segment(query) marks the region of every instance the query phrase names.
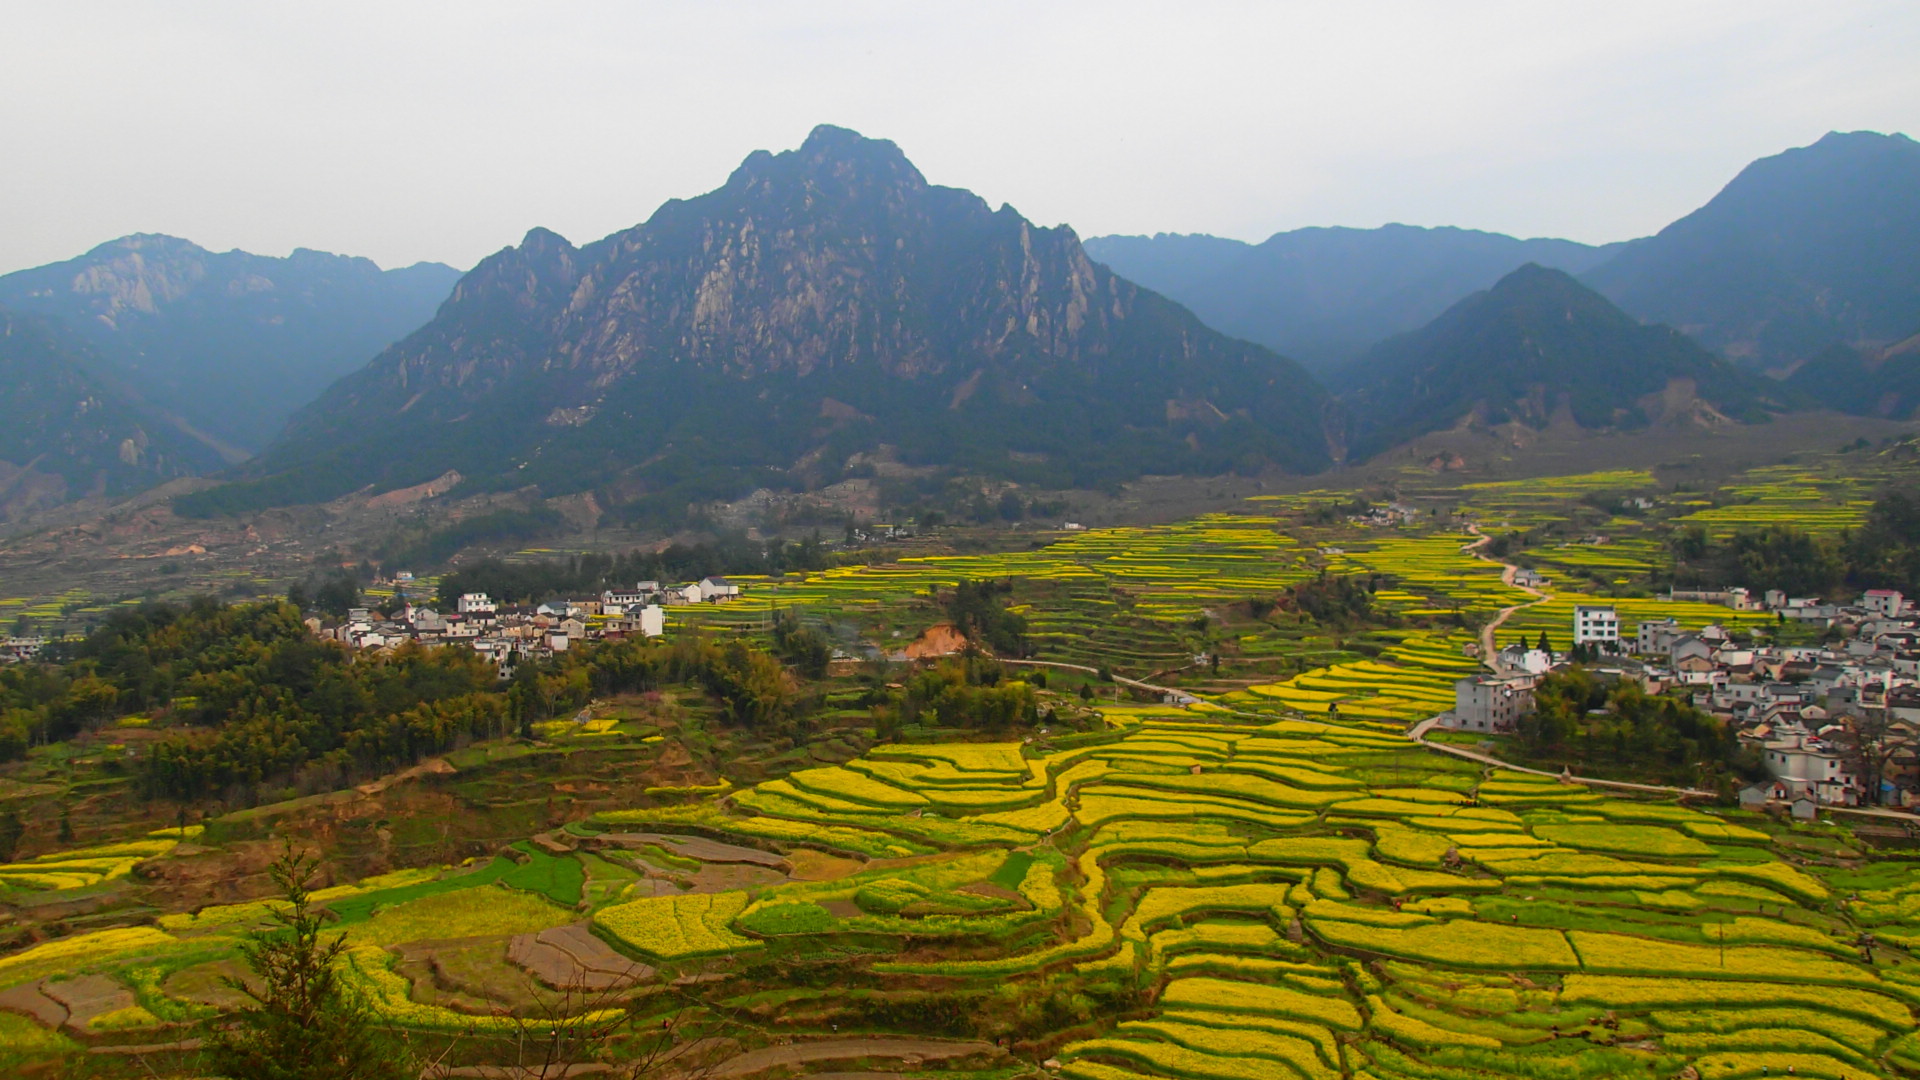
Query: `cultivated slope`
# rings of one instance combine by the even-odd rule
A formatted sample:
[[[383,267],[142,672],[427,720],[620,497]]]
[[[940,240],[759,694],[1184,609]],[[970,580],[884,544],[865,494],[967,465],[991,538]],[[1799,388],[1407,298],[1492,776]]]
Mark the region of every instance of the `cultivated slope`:
[[[1150,472],[1201,473],[1271,465],[1313,471],[1329,461],[1324,392],[1287,359],[1212,331],[1179,306],[1117,277],[1089,259],[1069,228],[1039,229],[1008,206],[995,211],[971,192],[930,185],[894,145],[823,125],[796,152],[752,154],[716,192],[662,206],[647,223],[581,248],[539,228],[468,273],[435,320],[326,393],[249,472],[254,479],[198,502],[207,511],[326,498],[367,485],[400,487],[456,469],[474,486],[538,484],[547,493],[595,488],[614,500],[683,512],[688,500],[739,494],[758,485],[814,487],[848,477],[876,455],[1049,485],[1102,483]]]

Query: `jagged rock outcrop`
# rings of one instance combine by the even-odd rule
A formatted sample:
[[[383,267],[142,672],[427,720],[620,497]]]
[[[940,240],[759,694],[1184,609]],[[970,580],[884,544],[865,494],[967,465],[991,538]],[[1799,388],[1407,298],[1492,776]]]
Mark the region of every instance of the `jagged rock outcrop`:
[[[241,483],[200,498],[206,511],[325,498],[366,485],[400,487],[456,468],[472,485],[537,484],[548,494],[596,487],[617,502],[682,508],[693,499],[737,496],[758,487],[815,487],[847,478],[874,456],[1054,486],[1106,483],[1147,473],[1215,473],[1230,469],[1316,470],[1330,461],[1326,395],[1290,361],[1208,329],[1183,308],[1092,263],[1070,229],[1037,227],[1008,206],[995,211],[971,192],[931,185],[893,144],[822,126],[797,151],[751,154],[719,190],[663,205],[647,223],[580,248],[541,228],[463,277],[434,320],[306,408]]]

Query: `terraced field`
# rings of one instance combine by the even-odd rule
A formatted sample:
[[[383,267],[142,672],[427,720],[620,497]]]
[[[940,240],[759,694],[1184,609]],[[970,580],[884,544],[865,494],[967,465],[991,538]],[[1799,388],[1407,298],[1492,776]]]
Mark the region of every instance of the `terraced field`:
[[[1666,802],[1633,801],[1426,752],[1400,733],[1452,703],[1454,681],[1477,670],[1476,629],[1498,611],[1533,599],[1464,547],[1460,519],[1528,528],[1589,495],[1659,491],[1650,474],[1615,472],[1462,488],[1448,524],[1360,528],[1320,512],[1353,493],[1317,492],[1252,500],[1254,510],[1166,525],[1071,534],[1039,550],[929,557],[754,581],[740,603],[674,611],[679,624],[760,633],[777,605],[873,630],[932,618],[927,593],[964,579],[1008,579],[1043,658],[1138,673],[1183,668],[1203,642],[1243,666],[1190,709],[1099,701],[1105,729],[1018,743],[891,744],[803,760],[713,783],[678,779],[600,803],[616,808],[450,866],[419,867],[333,885],[317,894],[349,942],[342,975],[377,1017],[415,1032],[459,1036],[474,1054],[553,1025],[553,1005],[583,980],[613,995],[586,1008],[662,1009],[689,985],[741,1026],[742,1049],[806,1037],[911,1033],[1008,1040],[1016,1054],[960,1070],[984,1080],[1044,1071],[1076,1080],[1421,1080],[1920,1075],[1920,862],[1877,855],[1843,829]],[[271,921],[271,900],[171,908],[163,882],[217,844],[190,827],[0,865],[0,886],[16,902],[81,912],[101,890],[146,888],[153,906],[73,922],[0,958],[0,1065],[183,1039],[226,1007],[240,933]],[[1573,606],[1659,565],[1659,543],[1624,519],[1608,545],[1560,542],[1528,552],[1555,576],[1548,601],[1519,609],[1500,638],[1565,637]],[[1856,489],[1784,466],[1678,517],[1716,529],[1815,508],[1837,529],[1858,516]],[[1322,572],[1369,578],[1375,618],[1352,630],[1285,612],[1256,619],[1248,606]],[[626,739],[650,757],[681,747],[649,726],[605,717],[547,722],[533,732],[560,750]],[[1615,598],[1627,634],[1646,617],[1737,626],[1766,620],[1710,604]],[[550,808],[582,788],[542,780],[514,798]]]
[[[533,847],[468,867],[404,872],[322,892],[349,936],[348,979],[385,1020],[431,1032],[515,1029],[510,942],[579,920],[630,961],[638,995],[678,972],[763,980],[782,963],[829,964],[837,974],[782,989],[784,1008],[838,1024],[853,994],[1063,987],[1134,1003],[1115,1018],[1025,1036],[1033,1054],[1053,1057],[1066,1077],[1557,1077],[1785,1075],[1882,1078],[1920,1067],[1913,1008],[1920,1003],[1920,875],[1909,861],[1875,861],[1856,850],[1822,865],[1800,860],[1810,838],[1851,843],[1839,830],[1663,803],[1625,801],[1526,774],[1482,771],[1363,724],[1237,720],[1220,713],[1140,707],[1112,711],[1110,733],[1086,745],[884,745],[865,757],[702,800],[604,812],[570,835],[576,854]],[[151,1041],[210,1012],[203,974],[231,961],[235,932],[263,921],[270,904],[218,906],[136,927],[61,938],[0,959],[5,993],[58,993],[62,978],[96,971],[124,988],[128,1006],[90,1024],[88,1037]],[[466,962],[458,996],[408,967],[423,946],[445,968],[482,941],[501,942],[496,960]],[[1399,662],[1458,666],[1450,642],[1412,639]],[[829,855],[842,869],[823,878],[790,871]],[[999,1035],[1012,1020],[983,1011],[973,1035]],[[90,866],[118,856],[94,851],[43,863]],[[139,853],[155,867],[173,857],[170,837]],[[674,833],[719,838],[661,851]]]

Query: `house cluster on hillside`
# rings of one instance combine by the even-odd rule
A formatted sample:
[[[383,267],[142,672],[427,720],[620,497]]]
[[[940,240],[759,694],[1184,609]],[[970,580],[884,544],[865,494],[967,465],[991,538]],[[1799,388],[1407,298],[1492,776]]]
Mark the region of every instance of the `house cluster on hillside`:
[[[1717,624],[1686,631],[1672,618],[1640,621],[1632,638],[1622,636],[1617,611],[1600,605],[1577,607],[1572,618],[1573,640],[1603,679],[1632,679],[1650,693],[1687,691],[1694,705],[1725,723],[1759,755],[1773,778],[1742,793],[1744,801],[1847,805],[1866,803],[1909,805],[1920,801],[1920,609],[1896,590],[1871,590],[1849,605],[1769,593],[1760,604],[1782,616],[1840,630],[1834,640],[1820,645],[1745,645]],[[1572,658],[1514,644],[1488,659],[1496,670],[1457,681],[1455,709],[1443,715],[1439,726],[1486,733],[1511,732],[1534,707],[1533,693],[1541,676]],[[1878,777],[1859,775],[1868,756],[1884,761]],[[1728,606],[1746,603],[1743,589],[1726,591]],[[1865,740],[1878,748],[1863,752],[1856,747]]]
[[[19,663],[37,659],[51,640],[40,636],[26,636],[10,635],[0,639],[0,664]]]
[[[483,592],[460,595],[452,612],[442,612],[409,602],[390,618],[370,609],[353,609],[344,620],[329,624],[313,619],[307,620],[317,636],[338,640],[355,649],[393,649],[408,643],[431,645],[466,645],[492,660],[506,677],[523,657],[550,657],[583,641],[661,636],[666,632],[666,607],[728,602],[741,596],[740,588],[721,577],[709,577],[693,583],[662,586],[658,581],[641,581],[631,590],[607,590],[596,598],[556,600],[536,605],[501,605]]]

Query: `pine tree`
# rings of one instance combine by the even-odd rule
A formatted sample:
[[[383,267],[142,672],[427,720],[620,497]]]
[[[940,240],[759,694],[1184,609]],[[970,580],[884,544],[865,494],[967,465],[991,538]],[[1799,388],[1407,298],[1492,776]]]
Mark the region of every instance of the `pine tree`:
[[[1551,655],[1552,651],[1550,640],[1546,631],[1543,629],[1540,633],[1536,648],[1540,651],[1545,652]]]
[[[306,884],[319,861],[296,853],[290,846],[269,869],[287,904],[275,914],[280,928],[250,933],[240,951],[254,978],[251,983],[229,979],[228,986],[244,994],[252,1003],[240,1010],[232,1025],[217,1032],[211,1042],[211,1064],[216,1074],[236,1080],[410,1080],[420,1073],[402,1041],[377,1023],[366,1006],[349,992],[339,979],[337,962],[345,947],[344,934],[323,941],[323,917],[314,911]]]

